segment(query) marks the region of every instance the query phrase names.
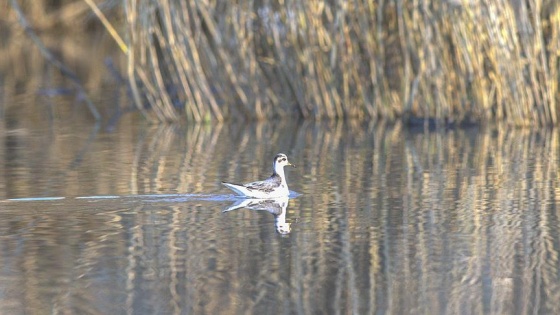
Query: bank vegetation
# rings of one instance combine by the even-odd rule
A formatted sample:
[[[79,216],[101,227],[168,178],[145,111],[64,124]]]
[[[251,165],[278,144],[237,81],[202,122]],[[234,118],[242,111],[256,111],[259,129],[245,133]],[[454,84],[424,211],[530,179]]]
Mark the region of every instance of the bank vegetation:
[[[560,52],[560,4],[551,0],[454,0],[432,1],[402,0],[358,1],[218,1],[130,0],[98,2],[85,1],[63,2],[68,6],[81,2],[87,13],[102,20],[122,50],[124,67],[135,105],[149,118],[160,121],[221,121],[238,118],[260,120],[282,117],[302,117],[307,119],[418,120],[427,119],[446,124],[502,122],[516,126],[539,125],[556,125],[558,121]]]

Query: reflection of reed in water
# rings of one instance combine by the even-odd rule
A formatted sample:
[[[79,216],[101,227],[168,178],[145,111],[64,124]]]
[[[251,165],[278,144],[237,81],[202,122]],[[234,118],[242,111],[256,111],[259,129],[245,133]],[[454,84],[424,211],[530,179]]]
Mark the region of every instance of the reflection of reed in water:
[[[547,258],[559,255],[554,245],[559,243],[556,215],[553,207],[557,184],[558,136],[551,132],[535,133],[517,130],[498,130],[492,133],[464,130],[409,134],[398,127],[375,129],[371,126],[332,124],[325,126],[306,124],[297,128],[282,126],[250,126],[232,133],[230,126],[224,128],[216,140],[211,153],[193,152],[193,161],[206,160],[209,155],[224,162],[216,168],[208,167],[207,178],[232,178],[240,181],[261,177],[269,172],[262,162],[275,150],[268,141],[292,147],[291,159],[301,165],[298,176],[291,181],[294,190],[304,193],[304,197],[294,200],[296,210],[302,213],[303,230],[292,237],[298,258],[287,262],[293,276],[302,281],[288,284],[303,294],[298,308],[311,310],[325,304],[323,311],[350,308],[366,314],[380,308],[397,312],[418,309],[446,312],[479,311],[480,306],[506,312],[519,307],[533,307],[558,311],[557,307],[546,302],[536,305],[532,297],[541,294],[538,283],[544,283],[552,298],[559,273]],[[267,267],[255,267],[252,256],[234,254],[235,265],[252,266],[266,273]],[[260,240],[246,231],[237,231],[246,239],[239,245],[230,244],[234,249]],[[231,281],[245,279],[254,277],[245,273],[232,276]],[[228,248],[215,259],[230,259]],[[342,294],[347,290],[354,293],[351,298]],[[425,292],[425,297],[417,296],[412,292]],[[186,181],[185,188],[196,184]],[[332,300],[332,294],[341,294]]]
[[[130,182],[133,186],[132,193],[162,192],[207,193],[208,189],[204,184],[208,182],[207,175],[212,174],[218,163],[222,161],[216,151],[220,134],[222,129],[221,125],[210,127],[200,125],[193,125],[187,129],[174,126],[159,126],[142,133],[136,144],[133,171]]]
[[[269,176],[268,158],[278,150],[290,147],[290,160],[299,164],[298,173],[290,182],[292,189],[304,195],[289,202],[301,223],[289,238],[273,237],[266,217],[239,210],[235,215],[246,216],[247,222],[233,221],[207,203],[177,204],[154,207],[147,205],[112,213],[92,207],[96,221],[73,209],[56,209],[61,219],[41,220],[40,225],[30,224],[37,216],[37,210],[9,209],[3,204],[3,213],[12,215],[10,220],[0,220],[0,229],[19,240],[18,251],[3,250],[0,265],[16,267],[21,259],[28,268],[17,271],[28,279],[46,279],[49,265],[67,266],[67,262],[59,257],[45,257],[41,250],[47,242],[59,256],[71,254],[85,267],[97,266],[94,273],[85,268],[76,280],[73,272],[60,273],[69,278],[59,281],[83,287],[84,300],[98,301],[94,293],[125,277],[126,287],[114,285],[130,296],[130,310],[153,310],[155,305],[202,313],[257,313],[274,308],[280,313],[334,313],[339,309],[358,314],[383,313],[496,313],[533,312],[559,314],[560,272],[557,267],[560,244],[558,210],[559,137],[554,131],[495,130],[490,132],[461,130],[427,133],[407,133],[398,126],[378,129],[370,125],[268,125],[201,127],[155,129],[95,144],[91,147],[110,145],[135,154],[127,167],[114,168],[115,174],[94,177],[88,186],[109,192],[125,180],[139,192],[175,191],[192,193],[218,191],[222,177],[238,181]],[[106,150],[77,166],[78,170],[93,172],[121,155]],[[34,292],[27,299],[45,301],[33,282],[20,282],[21,292]],[[37,179],[57,170],[58,164],[49,169],[33,166]],[[127,263],[116,257],[109,266],[106,257],[120,250]],[[87,243],[85,249],[71,236],[77,231]],[[69,165],[73,155],[62,155],[61,165]],[[95,277],[101,274],[111,274],[100,285]],[[75,183],[75,177],[65,177],[66,183]],[[27,169],[29,160],[19,159]]]
[[[556,257],[559,240],[556,221],[553,207],[558,181],[558,136],[552,132],[534,133],[517,130],[498,130],[493,133],[464,130],[430,133],[407,134],[397,128],[349,137],[347,132],[333,128],[331,133],[315,133],[309,128],[303,150],[293,159],[305,163],[298,186],[305,197],[299,199],[304,223],[310,225],[320,241],[316,243],[305,241],[303,232],[296,235],[304,255],[299,269],[306,270],[319,264],[323,269],[308,279],[316,279],[329,273],[329,262],[336,256],[343,269],[335,273],[342,278],[331,289],[352,285],[352,292],[356,292],[351,301],[359,309],[368,305],[378,307],[390,300],[394,303],[386,306],[404,311],[423,307],[452,313],[485,305],[499,310],[513,310],[507,301],[532,305],[532,295],[539,294],[538,282],[531,279],[531,275],[553,272],[548,277],[547,289],[556,289],[557,270],[545,268],[551,263],[546,256]],[[328,289],[306,282],[308,293],[330,295]],[[535,243],[556,244],[542,247],[543,253],[533,257]],[[434,294],[419,297],[410,292],[423,292],[427,289]],[[443,294],[446,302],[438,305],[437,294]],[[487,305],[488,292],[492,292],[492,305]],[[520,279],[520,265],[526,275]],[[329,211],[309,211],[326,207]],[[537,225],[542,225],[546,228],[541,232]],[[536,308],[549,307],[543,303]],[[481,283],[490,286],[480,289]]]
[[[240,200],[236,202],[227,208],[222,211],[227,212],[242,208],[260,211],[264,210],[274,215],[275,219],[275,224],[277,232],[282,235],[288,235],[291,231],[291,223],[286,222],[286,217],[287,207],[289,203],[289,197],[279,197],[281,198],[267,199],[246,199]]]

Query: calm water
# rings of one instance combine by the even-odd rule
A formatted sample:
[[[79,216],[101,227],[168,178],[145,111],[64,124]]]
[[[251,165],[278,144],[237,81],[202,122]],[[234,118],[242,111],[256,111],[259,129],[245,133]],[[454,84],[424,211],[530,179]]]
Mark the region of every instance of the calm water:
[[[149,127],[127,115],[114,131],[96,130],[82,123],[33,124],[7,123],[1,127],[0,176],[0,314],[338,314],[560,314],[559,223],[559,140],[557,131],[484,130],[410,131],[399,126],[306,123],[172,127]],[[239,202],[219,181],[246,182],[269,176],[273,155],[284,151],[299,168],[286,170],[291,190],[301,194],[294,199],[230,210]]]

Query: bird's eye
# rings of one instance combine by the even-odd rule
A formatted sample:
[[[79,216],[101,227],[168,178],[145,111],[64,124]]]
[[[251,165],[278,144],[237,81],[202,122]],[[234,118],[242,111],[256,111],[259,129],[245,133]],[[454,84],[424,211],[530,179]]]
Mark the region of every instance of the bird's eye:
[[[281,161],[286,161],[286,158],[282,158]]]

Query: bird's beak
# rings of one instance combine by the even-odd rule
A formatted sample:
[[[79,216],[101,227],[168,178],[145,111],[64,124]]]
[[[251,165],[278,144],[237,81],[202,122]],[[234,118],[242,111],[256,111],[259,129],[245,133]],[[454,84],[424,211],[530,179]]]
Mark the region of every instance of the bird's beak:
[[[291,163],[289,161],[287,165],[292,166],[294,168],[295,168],[297,167],[293,164]]]

